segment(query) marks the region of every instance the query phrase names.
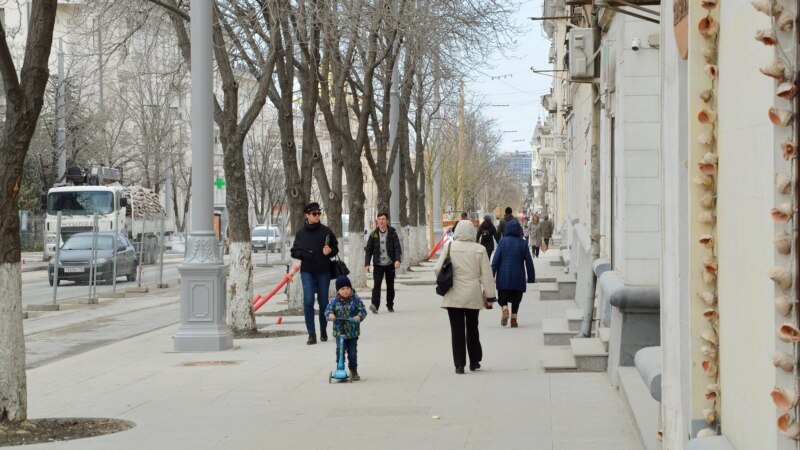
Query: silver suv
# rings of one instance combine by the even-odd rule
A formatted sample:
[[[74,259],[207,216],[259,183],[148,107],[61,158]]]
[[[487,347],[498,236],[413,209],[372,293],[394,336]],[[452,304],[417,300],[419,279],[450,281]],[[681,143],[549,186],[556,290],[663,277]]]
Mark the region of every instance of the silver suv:
[[[254,253],[258,253],[258,250],[267,250],[276,252],[280,250],[281,238],[280,232],[278,228],[274,226],[266,227],[268,226],[256,226],[251,231],[251,247]]]

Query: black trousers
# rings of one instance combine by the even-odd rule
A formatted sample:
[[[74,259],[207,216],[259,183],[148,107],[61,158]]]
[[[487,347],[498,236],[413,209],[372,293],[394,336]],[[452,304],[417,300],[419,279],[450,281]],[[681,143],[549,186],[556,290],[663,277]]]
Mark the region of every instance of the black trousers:
[[[538,257],[539,256],[540,248],[539,246],[531,246],[531,250],[534,257]]]
[[[381,287],[384,276],[386,277],[387,292],[386,304],[388,308],[393,308],[395,295],[394,283],[396,274],[394,264],[391,264],[386,266],[376,265],[373,266],[373,276],[374,284],[372,292],[371,302],[376,308],[380,308]]]
[[[498,290],[498,299],[497,303],[502,307],[507,306],[510,302],[511,306],[511,310],[512,314],[517,314],[518,312],[521,301],[523,295],[523,291],[511,290]]]
[[[452,348],[454,365],[457,367],[462,367],[466,366],[466,357],[469,353],[470,364],[474,365],[481,362],[482,358],[482,347],[479,339],[478,320],[479,310],[475,309],[457,308],[447,308],[451,329]]]

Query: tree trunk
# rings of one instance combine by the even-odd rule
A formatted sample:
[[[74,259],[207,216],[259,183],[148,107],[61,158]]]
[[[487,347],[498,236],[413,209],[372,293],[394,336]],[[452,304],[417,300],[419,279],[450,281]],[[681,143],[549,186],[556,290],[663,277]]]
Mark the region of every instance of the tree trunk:
[[[253,272],[250,242],[251,241],[248,212],[249,208],[243,153],[243,139],[230,126],[236,127],[235,111],[225,111],[229,116],[226,121],[227,125],[221,128],[221,139],[223,147],[223,161],[226,178],[226,206],[229,217],[229,239],[230,269],[227,288],[228,298],[228,319],[233,332],[248,331],[256,331],[255,317],[252,310],[253,284],[252,286]]]
[[[0,422],[8,421],[19,422],[27,419],[27,384],[25,368],[25,352],[21,295],[19,197],[22,181],[24,161],[42,108],[44,91],[49,78],[48,61],[51,49],[57,2],[53,0],[40,0],[31,3],[28,35],[23,63],[19,78],[6,41],[6,30],[0,26],[0,70],[5,91],[5,121],[0,142],[0,244]]]

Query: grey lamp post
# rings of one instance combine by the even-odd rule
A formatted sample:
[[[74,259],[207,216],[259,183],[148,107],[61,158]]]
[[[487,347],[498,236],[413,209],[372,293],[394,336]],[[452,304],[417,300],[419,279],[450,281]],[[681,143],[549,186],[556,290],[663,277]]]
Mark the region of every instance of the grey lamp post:
[[[228,267],[224,263],[213,228],[213,131],[212,100],[213,96],[212,73],[212,1],[194,1],[191,6],[191,60],[192,74],[191,91],[192,207],[191,231],[188,236],[185,260],[178,269],[181,275],[181,325],[173,339],[175,352],[229,350],[233,345],[233,336],[225,322],[226,314],[226,282]]]

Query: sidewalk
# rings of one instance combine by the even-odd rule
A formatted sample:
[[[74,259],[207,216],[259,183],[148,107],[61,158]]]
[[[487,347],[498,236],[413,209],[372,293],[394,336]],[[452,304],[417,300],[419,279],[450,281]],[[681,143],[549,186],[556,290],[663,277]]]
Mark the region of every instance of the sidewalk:
[[[522,303],[519,329],[499,327],[499,310],[482,311],[480,330],[484,352],[483,369],[458,376],[453,370],[448,319],[432,286],[399,285],[394,313],[370,314],[364,322],[359,347],[359,382],[328,384],[328,373],[335,368],[335,342],[330,341],[307,347],[304,336],[235,341],[235,350],[209,353],[173,353],[171,339],[178,327],[171,326],[28,371],[29,418],[104,417],[129,420],[137,424],[132,430],[102,437],[24,447],[32,449],[126,449],[163,448],[189,449],[254,448],[307,449],[431,449],[640,449],[640,445],[622,400],[603,373],[544,374],[541,365],[544,350],[540,319],[568,308],[568,302],[537,300],[538,293],[528,292]],[[293,316],[276,325],[274,317],[259,317],[259,324],[269,329],[304,330],[303,317]],[[434,279],[429,267],[413,273],[417,280]],[[263,310],[279,311],[286,305],[270,301]],[[537,266],[548,260],[540,257]],[[185,363],[209,363],[190,366]]]

